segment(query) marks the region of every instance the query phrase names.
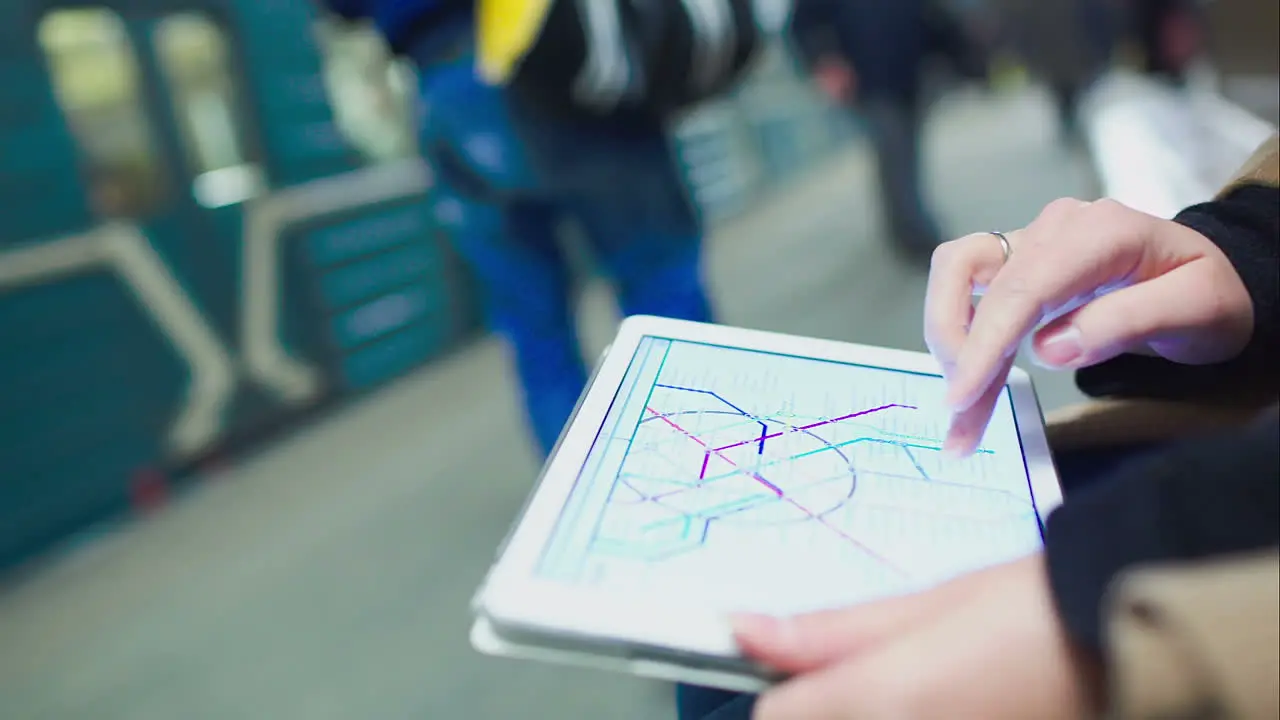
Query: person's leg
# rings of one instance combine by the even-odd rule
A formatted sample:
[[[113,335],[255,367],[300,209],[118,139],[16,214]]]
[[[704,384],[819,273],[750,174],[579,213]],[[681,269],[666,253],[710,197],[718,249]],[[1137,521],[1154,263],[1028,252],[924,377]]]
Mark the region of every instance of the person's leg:
[[[1197,29],[1195,16],[1192,8],[1186,0],[1138,0],[1138,37],[1142,45],[1146,72],[1154,77],[1179,85],[1184,81],[1188,63],[1195,53]]]
[[[678,205],[684,200],[671,200],[653,203],[649,213],[628,212],[607,199],[585,197],[574,203],[574,210],[584,227],[593,248],[615,282],[621,311],[625,315],[653,315],[709,323],[713,315],[703,280],[702,239],[696,224],[692,222],[669,223],[672,217],[688,213]],[[627,190],[639,193],[675,193],[680,187],[673,171],[667,179],[660,168],[648,168],[654,174],[633,186],[629,184]],[[646,170],[639,167],[636,172],[642,176]]]
[[[529,145],[548,183],[582,225],[593,252],[616,283],[620,307],[624,315],[646,314],[707,322],[713,317],[702,279],[702,240],[700,218],[685,190],[669,142],[660,124],[635,121],[622,125],[598,121],[565,122],[533,115],[525,127],[533,138]]]
[[[896,243],[911,254],[927,256],[942,240],[941,232],[925,201],[921,178],[920,146],[921,124],[920,111],[913,103],[887,98],[866,98],[860,110],[864,117],[875,149],[880,193],[884,219]]]
[[[1110,0],[1083,0],[1078,7],[1078,24],[1084,36],[1090,52],[1090,80],[1104,72],[1110,64],[1120,32],[1121,12]]]
[[[521,244],[525,252],[511,256],[515,263],[510,267],[503,288],[490,291],[490,297],[503,298],[502,311],[492,313],[494,325],[510,342],[527,411],[539,449],[544,457],[550,453],[586,385],[587,373],[579,344],[573,310],[572,277],[556,236],[559,215],[547,206],[527,204],[508,208],[506,230],[510,239]]]
[[[513,203],[503,208],[471,203],[446,193],[437,202],[439,216],[457,215],[466,219],[450,228],[454,243],[479,281],[490,326],[508,342],[524,398],[526,412],[541,453],[549,454],[586,383],[586,372],[581,355],[572,314],[569,273],[554,234],[557,216],[549,206],[527,202]]]
[[[569,272],[555,235],[558,212],[547,203],[536,200],[536,178],[532,176],[501,91],[478,84],[470,61],[464,59],[420,72],[424,102],[432,109],[424,115],[421,143],[436,172],[436,215],[477,278],[491,327],[508,341],[537,444],[543,453],[549,453],[585,384],[586,372],[581,357],[571,312]]]
[[[1074,145],[1079,142],[1081,138],[1078,117],[1080,90],[1076,81],[1068,79],[1056,79],[1050,83],[1057,113],[1060,137],[1065,145]]]

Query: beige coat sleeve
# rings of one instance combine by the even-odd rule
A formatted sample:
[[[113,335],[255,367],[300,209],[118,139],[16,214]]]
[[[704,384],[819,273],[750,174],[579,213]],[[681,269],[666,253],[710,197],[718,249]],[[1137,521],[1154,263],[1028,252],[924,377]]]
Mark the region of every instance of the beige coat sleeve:
[[[1272,135],[1270,139],[1263,143],[1237,173],[1234,179],[1223,188],[1219,194],[1219,198],[1244,184],[1262,184],[1274,186],[1280,185],[1280,135]]]
[[[1274,720],[1280,716],[1280,552],[1273,550],[1206,563],[1160,566],[1134,570],[1119,579],[1109,599],[1108,633],[1110,660],[1112,717],[1118,720]]]
[[[1108,602],[1108,642],[1110,654],[1112,716],[1118,720],[1275,720],[1280,717],[1280,548],[1216,561],[1134,569],[1117,580]],[[1280,135],[1265,142],[1221,194],[1247,183],[1280,184]]]

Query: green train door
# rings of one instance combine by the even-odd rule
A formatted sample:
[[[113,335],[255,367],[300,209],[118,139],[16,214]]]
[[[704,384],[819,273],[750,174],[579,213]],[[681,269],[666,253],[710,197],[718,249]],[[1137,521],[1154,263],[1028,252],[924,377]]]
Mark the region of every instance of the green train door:
[[[89,171],[90,192],[96,213],[104,220],[116,219],[137,224],[160,259],[166,264],[222,346],[233,356],[239,339],[242,235],[245,205],[266,191],[261,151],[245,88],[235,29],[221,4],[188,2],[116,3],[55,9],[42,20],[41,33],[57,83],[68,86],[66,108]],[[276,402],[238,381],[217,428],[265,420],[279,411]],[[101,86],[115,82],[116,113],[106,116],[82,113],[74,101],[75,81]],[[98,47],[99,66],[111,69],[111,78],[98,78],[83,66],[93,57],[76,58],[76,43]],[[121,148],[134,148],[126,158],[115,157]],[[202,444],[206,447],[221,438],[211,435]],[[107,143],[102,136],[126,138]]]
[[[220,214],[236,213],[237,199],[223,185],[210,201],[209,172],[252,162],[252,147],[205,116],[206,127],[193,129],[181,112],[209,86],[211,73],[196,71],[218,65],[217,39],[206,17],[190,13],[126,14],[105,5],[47,6],[28,26],[41,67],[69,133],[75,162],[61,171],[80,178],[89,216],[83,226],[66,228],[60,236],[23,238],[21,251],[54,269],[0,294],[8,345],[0,369],[19,391],[6,398],[0,454],[3,479],[0,565],[127,507],[147,468],[162,468],[218,443],[234,405],[235,374],[229,340],[234,322],[239,232],[219,228]],[[61,211],[47,198],[32,203],[50,214]]]
[[[221,286],[229,304],[234,300],[234,262],[217,264],[222,251],[235,259],[234,242],[217,234],[216,209],[202,205],[195,183],[204,173],[191,131],[179,113],[201,76],[191,72],[217,53],[196,54],[200,30],[185,14],[145,15],[118,12],[109,5],[42,5],[38,16],[25,16],[33,80],[48,83],[59,117],[51,125],[65,124],[72,156],[57,171],[82,182],[76,205],[90,212],[74,214],[53,196],[33,196],[24,212],[80,216],[56,229],[18,237],[6,256],[12,281],[0,296],[6,343],[0,366],[11,388],[0,414],[0,565],[125,508],[145,471],[195,453],[219,440],[234,390],[234,370],[224,331],[214,321]],[[58,147],[48,147],[48,157],[58,157]]]
[[[78,5],[49,11],[41,22],[40,37],[86,166],[92,206],[99,217],[137,223],[227,343],[234,336],[236,275],[241,204],[264,191],[258,147],[253,143],[233,56],[231,35],[211,9],[192,4],[178,10],[159,10],[156,3],[126,4],[118,11],[110,2],[95,6]],[[112,95],[113,109],[94,113],[77,83],[97,85],[99,95]]]

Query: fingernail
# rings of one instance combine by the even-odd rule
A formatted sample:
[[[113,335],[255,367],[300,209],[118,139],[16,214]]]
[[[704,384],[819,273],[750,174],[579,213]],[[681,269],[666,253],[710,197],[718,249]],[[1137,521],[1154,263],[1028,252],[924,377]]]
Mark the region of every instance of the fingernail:
[[[954,375],[955,367],[955,363],[951,362],[940,362],[939,365],[940,372],[945,382],[949,385]]]
[[[1038,364],[1051,369],[1067,368],[1078,362],[1084,355],[1080,331],[1073,325],[1069,325],[1049,335],[1034,348],[1033,358]]]
[[[949,409],[954,413],[958,413],[967,409],[973,402],[967,397],[967,393],[962,392],[959,385],[952,381],[945,397],[945,401]]]
[[[783,642],[788,632],[789,623],[779,618],[766,615],[754,614],[734,614],[730,619],[731,626],[735,635],[757,637],[766,636],[776,642]]]
[[[971,454],[964,443],[950,438],[945,441],[941,450],[941,454],[944,460],[951,461],[958,461],[963,460]]]
[[[733,614],[730,618],[731,627],[735,633],[744,634],[753,634],[770,631],[776,623],[774,619],[768,616],[753,614]]]

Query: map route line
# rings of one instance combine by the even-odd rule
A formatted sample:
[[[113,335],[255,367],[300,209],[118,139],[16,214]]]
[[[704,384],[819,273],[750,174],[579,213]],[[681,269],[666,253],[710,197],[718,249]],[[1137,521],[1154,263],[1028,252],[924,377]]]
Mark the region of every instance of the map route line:
[[[712,434],[743,427],[750,424],[763,422],[760,418],[747,414],[740,410],[726,411],[698,409],[700,410],[679,410],[647,416],[640,423],[644,423],[688,415],[727,415],[743,419],[741,421],[711,429],[707,432]],[[821,443],[827,443],[825,439],[810,430],[800,430],[790,423],[783,420],[771,419],[775,423],[785,425],[793,430],[802,432]],[[924,440],[923,438],[885,431],[868,424],[861,425],[889,436]],[[772,466],[790,459],[795,459],[801,456],[794,456],[773,461],[759,463],[755,466],[759,469]],[[705,451],[703,466],[700,474],[699,481],[704,479],[711,453]],[[711,479],[722,479],[739,474],[738,469],[726,474]],[[823,450],[836,450],[844,459],[849,460],[834,446],[828,446]],[[701,482],[696,482],[691,484],[675,483],[688,487],[697,487]],[[818,420],[822,418],[808,417],[804,419]],[[794,419],[802,416],[790,416]]]
[[[756,464],[756,470],[763,470],[779,464],[865,442],[891,445],[902,449],[921,477],[927,480],[933,480],[912,450],[941,451],[941,442],[926,437],[888,431],[867,423],[848,423],[852,425],[872,430],[887,437],[863,436],[809,451]],[[659,416],[649,416],[641,422],[647,422],[686,415],[711,414],[744,418],[744,421],[721,426],[707,431],[712,434],[741,427],[756,422],[755,418],[743,415],[738,411],[694,410],[666,412]],[[724,474],[706,476],[711,453],[705,453],[697,482],[683,483],[665,479],[654,479],[688,489],[692,489],[740,474],[737,469]],[[802,431],[820,441],[824,440],[812,432],[812,428],[820,426],[819,422],[801,427],[774,418],[774,422],[783,424],[790,428],[787,432]],[[974,454],[981,455],[993,455],[994,451],[980,447]],[[812,420],[820,420],[813,416],[791,416]],[[828,422],[839,422],[839,418]],[[666,497],[670,493],[656,497]]]
[[[914,406],[894,403],[884,405],[852,413],[839,417],[815,422],[807,425],[795,427],[763,436],[758,439],[763,445],[763,441],[780,437],[793,432],[800,432],[813,429],[896,408],[914,410],[919,409]],[[756,442],[757,438],[714,448],[714,450],[720,451],[732,449]]]
[[[848,426],[860,427],[872,431],[885,437],[876,441],[920,450],[941,451],[941,441],[929,437],[886,430],[870,423],[847,423]],[[754,416],[744,415],[735,411],[700,410],[680,410],[663,413],[664,417],[675,418],[687,415],[722,415],[740,418],[740,421],[712,428],[706,431],[707,435],[743,427],[760,421]],[[799,426],[794,425],[781,418],[819,421],[825,418],[803,415],[778,415],[768,418],[773,422],[798,430]],[[814,454],[845,446],[862,439],[838,443],[806,454]],[[980,448],[974,452],[980,455],[995,455],[994,451],[986,448]],[[642,422],[646,423],[661,419],[661,416],[648,416]],[[780,461],[772,461],[757,467],[768,467]],[[780,459],[784,461],[807,455],[803,454]],[[814,435],[810,430],[805,433],[821,441],[821,437]],[[713,476],[707,479],[719,479],[726,476]]]
[[[774,423],[783,424],[792,429],[799,430],[799,426],[786,420],[813,421],[825,421],[830,419],[821,416],[780,413],[768,416],[763,415],[759,416],[744,414],[738,411],[724,410],[693,409],[695,410],[676,410],[664,413],[665,416],[674,418],[689,415],[703,415],[726,416],[740,419],[738,421],[712,428],[709,432],[719,432],[739,428],[767,420]],[[902,437],[912,439],[928,439],[920,436],[884,430],[871,423],[849,423],[849,425],[859,426],[875,430],[889,436]],[[651,422],[659,418],[653,417],[646,417],[642,422]]]
[[[832,524],[824,517],[810,510],[785,494],[781,489],[757,473],[741,469],[749,474],[752,478],[775,494],[780,499],[798,510],[812,520],[816,521],[861,551],[881,565],[904,577],[908,574],[895,564]],[[710,453],[714,453],[734,467],[741,467],[722,454],[719,450],[711,448],[701,439],[691,433],[650,406],[646,406],[645,411],[662,418],[665,423],[702,447]]]
[[[827,518],[813,512],[791,498],[783,497],[782,499],[806,515],[851,544],[855,546],[883,566],[905,578],[909,577],[908,573],[898,566],[839,528],[830,523]]]
[[[1007,490],[975,484],[950,481],[931,478],[925,478],[902,474],[875,470],[862,470],[862,474],[903,481],[953,487],[975,492],[996,494],[1025,505],[1031,506],[1032,504],[1018,495]]]
[[[749,422],[763,423],[759,418],[748,413],[715,393],[677,386],[656,384],[657,387],[712,395],[734,409],[733,413],[726,411],[680,411],[662,414],[651,408],[646,408],[652,414],[647,420],[660,420],[680,429],[681,434],[698,442],[704,449],[704,456],[697,481],[693,483],[675,483],[679,488],[655,495],[645,496],[646,500],[658,501],[741,474],[743,470],[735,463],[729,462],[735,470],[708,478],[707,473],[709,461],[713,453],[724,459],[720,452],[754,443],[754,439],[713,448],[672,421],[674,415],[703,413],[739,415]],[[862,443],[877,443],[900,447],[921,477],[917,478],[901,477],[907,479],[934,482],[911,449],[941,451],[940,444],[916,444],[868,436],[862,436],[847,441],[777,459],[755,466],[759,470],[812,455]],[[897,403],[892,403],[834,418],[819,420],[803,426],[788,425],[787,429],[766,437],[771,439],[795,432],[811,433],[814,428],[842,422],[894,408],[907,409],[919,409],[915,406]],[[873,426],[867,426],[885,434],[910,439],[922,439],[915,436],[887,432]],[[944,482],[943,484],[982,490],[981,486]],[[979,449],[977,454],[994,454],[990,449]],[[719,428],[731,429],[745,423],[740,423]]]
[[[1003,557],[1003,546],[1015,540],[1032,548],[1039,537],[1036,501],[1018,481],[1027,467],[1016,444],[1017,431],[1002,420],[972,460],[953,462],[939,455],[947,421],[944,408],[935,407],[923,388],[872,366],[817,370],[788,356],[752,351],[750,357],[734,349],[646,336],[634,352],[539,562],[538,572],[557,579],[606,588],[631,588],[642,582],[733,599],[741,590],[758,591],[780,611],[807,600],[804,587],[772,586],[750,567],[792,567],[797,554],[842,564],[848,577],[815,578],[836,595],[871,593],[933,579],[990,554]],[[726,571],[723,583],[712,571]]]
[[[925,480],[930,480],[932,479],[915,456],[910,446],[906,444],[900,444],[903,450],[914,467]]]
[[[850,440],[825,446],[814,450],[806,451],[768,461],[757,465],[758,470],[825,452],[838,451],[842,448],[862,443],[870,443],[888,445],[903,449],[915,467],[928,479],[927,475],[911,453],[912,448],[924,450],[941,451],[941,444],[929,445],[909,443],[901,441],[869,436],[861,436]],[[717,452],[737,447],[732,445],[725,448],[711,448],[705,453],[702,466],[696,486],[736,475],[738,470],[708,478],[706,474],[711,451]],[[808,434],[813,435],[809,430],[804,430]],[[813,436],[822,441],[821,437]],[[991,451],[977,451],[987,453]]]
[[[773,436],[767,436],[768,426],[763,420],[750,414],[714,391],[664,384],[656,383],[654,387],[706,395],[713,397],[731,408],[743,416],[759,424],[761,428],[761,434],[758,439],[746,441],[742,445],[758,442],[758,454],[763,454],[766,440]]]
[[[763,456],[766,440],[778,438],[796,432],[808,432],[817,428],[842,422],[892,409],[902,409],[917,410],[916,406],[897,403],[890,403],[877,407],[854,412],[837,418],[824,419],[802,426],[791,426],[786,429],[769,434],[766,422],[759,417],[751,414],[714,391],[660,383],[655,383],[653,387],[711,396],[728,406],[746,418],[758,423],[761,428],[761,436],[714,448],[699,440],[705,451],[699,478],[704,480],[712,453],[722,458],[721,452],[757,443],[757,454]],[[650,407],[645,408],[673,426],[668,415],[654,411]],[[729,463],[735,467],[736,463]]]
[[[708,457],[713,453],[730,465],[748,474],[754,479],[779,497],[783,497],[783,491],[775,485],[756,473],[746,470],[717,450],[711,448],[701,439],[690,433],[679,425],[651,407],[646,406],[645,410],[661,419],[667,424],[705,449]]]

